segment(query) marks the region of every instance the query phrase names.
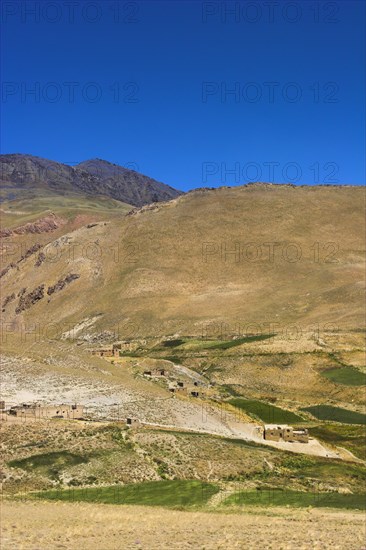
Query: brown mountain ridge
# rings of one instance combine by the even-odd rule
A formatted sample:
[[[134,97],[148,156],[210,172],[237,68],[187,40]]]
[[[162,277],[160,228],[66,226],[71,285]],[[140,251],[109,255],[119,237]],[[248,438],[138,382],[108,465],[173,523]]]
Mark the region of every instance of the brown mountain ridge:
[[[90,196],[103,196],[135,206],[142,206],[149,203],[169,200],[182,194],[180,191],[133,170],[99,159],[88,160],[73,166],[30,155],[19,154],[0,155],[0,180],[2,184],[1,201],[36,196],[45,192],[60,195],[65,195],[70,193],[83,194]]]

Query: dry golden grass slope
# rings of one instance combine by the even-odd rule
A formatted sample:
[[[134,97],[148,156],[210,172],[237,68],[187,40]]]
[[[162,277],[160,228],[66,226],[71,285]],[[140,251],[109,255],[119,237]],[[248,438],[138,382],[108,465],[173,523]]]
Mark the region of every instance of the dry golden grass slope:
[[[35,267],[36,254],[31,256],[2,277],[2,300],[13,293],[17,296],[2,312],[2,320],[16,332],[20,324],[41,323],[44,327],[49,323],[58,323],[60,327],[72,327],[84,320],[92,319],[87,332],[119,329],[121,337],[134,335],[200,334],[209,323],[219,320],[234,328],[238,322],[244,330],[251,323],[282,325],[293,323],[306,327],[314,323],[349,330],[364,326],[365,189],[358,187],[297,187],[263,184],[256,184],[242,187],[195,191],[170,202],[143,208],[125,217],[117,217],[90,228],[84,225],[50,243],[43,249],[46,259],[39,267]],[[24,287],[28,293],[45,283],[45,296],[20,314],[15,314],[19,292]],[[46,293],[48,287],[70,273],[77,273],[81,277],[50,297]],[[2,240],[16,242],[17,236]],[[130,334],[123,334],[128,325]]]
[[[29,550],[60,549],[77,550],[90,547],[100,550],[122,550],[136,548],[147,550],[189,549],[210,550],[244,549],[309,550],[362,550],[364,546],[364,518],[361,512],[350,513],[318,510],[278,510],[271,512],[262,509],[243,514],[217,514],[198,512],[187,512],[141,507],[102,505],[93,505],[82,503],[19,503],[5,502],[2,507],[2,538],[5,549],[12,550],[25,549]]]

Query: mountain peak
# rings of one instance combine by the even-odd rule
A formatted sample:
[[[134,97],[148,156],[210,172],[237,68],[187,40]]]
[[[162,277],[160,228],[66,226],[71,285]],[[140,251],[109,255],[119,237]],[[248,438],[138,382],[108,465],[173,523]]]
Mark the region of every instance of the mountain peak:
[[[106,160],[97,158],[84,161],[74,166],[69,165],[31,155],[17,153],[13,154],[0,155],[0,180],[5,184],[4,188],[11,189],[5,199],[13,197],[15,190],[19,193],[20,189],[50,188],[55,193],[63,194],[67,192],[81,193],[93,196],[105,196],[138,207],[155,202],[161,202],[170,200],[179,196],[182,192],[142,174],[135,170],[112,163]]]

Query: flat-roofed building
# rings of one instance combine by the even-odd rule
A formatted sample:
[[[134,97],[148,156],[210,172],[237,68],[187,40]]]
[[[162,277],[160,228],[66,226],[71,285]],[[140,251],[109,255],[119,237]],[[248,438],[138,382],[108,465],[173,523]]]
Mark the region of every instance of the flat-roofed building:
[[[308,430],[304,428],[294,428],[288,425],[269,424],[264,426],[264,430],[263,435],[265,440],[280,441],[281,439],[284,441],[294,442],[297,441],[307,443],[309,439]]]
[[[54,405],[30,404],[22,403],[24,404],[12,406],[9,410],[9,415],[25,418],[41,419],[50,418],[75,419],[82,419],[84,412],[84,406],[75,404],[71,405],[68,404]]]

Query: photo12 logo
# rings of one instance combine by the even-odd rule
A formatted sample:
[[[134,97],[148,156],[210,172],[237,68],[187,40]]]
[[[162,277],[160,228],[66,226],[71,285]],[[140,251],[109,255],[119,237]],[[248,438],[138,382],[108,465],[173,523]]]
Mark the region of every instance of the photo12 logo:
[[[126,82],[101,83],[94,81],[85,82],[69,81],[60,82],[52,81],[47,82],[31,81],[3,81],[1,87],[1,99],[4,104],[16,101],[23,104],[28,103],[36,104],[47,103],[66,103],[70,104],[81,103],[95,104],[105,100],[118,104],[129,104],[140,103],[139,94],[140,88],[138,83],[132,81]]]
[[[216,102],[221,104],[232,103],[240,104],[243,103],[255,104],[260,102],[268,104],[288,103],[292,104],[308,102],[318,104],[318,103],[333,104],[339,102],[339,87],[338,83],[334,81],[320,82],[313,82],[306,85],[302,83],[292,81],[282,83],[278,81],[255,82],[253,81],[248,82],[234,81],[203,81],[201,87],[201,99],[204,104]]]
[[[338,177],[340,169],[338,163],[331,161],[323,162],[315,161],[305,166],[295,161],[291,161],[284,163],[272,160],[270,161],[259,162],[251,161],[246,162],[234,161],[230,162],[224,161],[219,162],[215,161],[203,161],[201,167],[201,180],[203,185],[207,183],[234,184],[257,182],[261,182],[275,183],[281,181],[285,183],[295,184],[305,180],[309,184],[316,184],[320,183],[331,184],[339,184],[339,178]]]
[[[275,342],[294,342],[299,341],[304,338],[306,339],[317,340],[330,334],[334,334],[339,332],[339,327],[333,323],[329,322],[323,323],[313,323],[308,325],[304,325],[296,323],[286,324],[282,324],[277,321],[268,321],[250,322],[243,320],[236,321],[227,321],[207,322],[202,324],[201,331],[201,338],[204,340],[217,340],[228,344],[228,348],[247,343],[250,344],[256,342],[261,345],[273,344]]]
[[[325,23],[334,24],[340,22],[340,6],[339,2],[303,2],[295,1],[285,2],[257,1],[253,0],[251,1],[206,1],[202,2],[201,13],[201,22],[207,24],[213,23],[232,24],[246,24],[251,25],[260,23],[267,24],[285,23],[294,24],[304,21],[307,23]]]
[[[14,22],[20,22],[24,24],[41,23],[50,24],[77,24],[83,22],[89,24],[97,24],[105,22],[120,24],[135,24],[139,22],[141,17],[140,2],[132,1],[128,1],[124,2],[119,0],[111,1],[73,1],[44,1],[22,0],[18,1],[14,0],[4,0],[1,4],[1,20],[2,24],[8,24]]]
[[[93,328],[93,324],[88,320],[76,325],[66,322],[25,322],[18,319],[19,320],[0,323],[0,329],[1,343],[5,344],[12,339],[18,340],[23,344],[29,344],[30,346],[38,342],[45,342],[55,340],[80,341],[84,341],[89,343],[93,341],[93,333],[99,334],[97,329]],[[127,320],[111,326],[104,332],[104,336],[112,342],[124,340],[129,341],[140,338],[144,331],[145,327],[134,321]],[[28,348],[24,347],[21,352],[26,353]],[[98,320],[96,317],[93,322]]]
[[[2,242],[0,249],[2,262],[4,266],[0,273],[0,278],[5,277],[9,272],[12,273],[19,268],[19,264],[31,258],[34,263],[34,267],[39,268],[43,263],[55,264],[61,262],[65,268],[72,267],[69,264],[81,258],[93,262],[97,262],[107,258],[117,264],[135,264],[138,260],[140,256],[140,251],[139,244],[135,242],[126,242],[122,243],[116,242],[107,243],[103,245],[93,240],[79,242],[75,240],[57,240],[43,246],[38,243],[28,248],[25,243],[21,243],[14,241]]]
[[[203,242],[201,248],[202,263],[215,263],[220,262],[224,264],[264,263],[277,264],[285,262],[293,264],[302,261],[316,263],[338,263],[339,259],[337,255],[340,249],[338,243],[334,242],[315,242],[310,245],[305,247],[300,243],[292,241],[285,242],[275,241],[258,242],[254,241],[245,241],[235,240],[237,241]]]

